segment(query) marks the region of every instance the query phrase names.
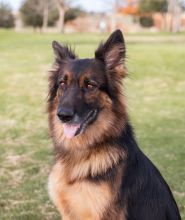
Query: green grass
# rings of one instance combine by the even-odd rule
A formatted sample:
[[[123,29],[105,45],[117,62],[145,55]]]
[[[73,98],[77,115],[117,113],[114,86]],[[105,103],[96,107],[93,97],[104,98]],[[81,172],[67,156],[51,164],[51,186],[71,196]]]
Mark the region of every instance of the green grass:
[[[0,165],[0,220],[56,220],[60,219],[55,208],[48,198],[47,189],[47,178],[52,162],[52,144],[48,137],[46,106],[47,88],[47,71],[50,67],[53,60],[51,45],[52,40],[57,40],[75,45],[77,53],[82,57],[92,57],[99,41],[105,39],[105,35],[95,34],[70,34],[66,35],[50,34],[17,33],[1,30],[0,35]],[[128,99],[128,108],[131,120],[135,128],[136,136],[141,148],[157,166],[169,184],[177,201],[183,219],[185,220],[185,60],[185,38],[184,34],[171,36],[163,34],[151,36],[139,34],[126,36],[127,46],[127,64],[130,74],[125,81],[126,89],[125,93]],[[139,41],[146,38],[147,43]]]

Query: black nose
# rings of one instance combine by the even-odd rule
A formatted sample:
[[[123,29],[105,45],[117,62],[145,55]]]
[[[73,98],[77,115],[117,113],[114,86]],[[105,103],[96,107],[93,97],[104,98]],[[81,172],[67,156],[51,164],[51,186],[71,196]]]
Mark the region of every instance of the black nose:
[[[57,115],[62,122],[68,122],[72,121],[72,120],[74,116],[74,111],[72,109],[66,108],[58,108]]]

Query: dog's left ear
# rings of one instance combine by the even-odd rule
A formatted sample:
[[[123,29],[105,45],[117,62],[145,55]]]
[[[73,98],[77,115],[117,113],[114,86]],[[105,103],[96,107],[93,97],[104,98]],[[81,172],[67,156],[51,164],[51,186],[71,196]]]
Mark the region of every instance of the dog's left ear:
[[[124,39],[121,31],[119,30],[115,30],[117,31],[113,32],[105,43],[101,43],[95,53],[95,58],[102,61],[105,65],[106,67],[106,71],[111,74],[115,74],[118,76],[124,77],[126,74],[126,69],[124,63],[126,52]]]

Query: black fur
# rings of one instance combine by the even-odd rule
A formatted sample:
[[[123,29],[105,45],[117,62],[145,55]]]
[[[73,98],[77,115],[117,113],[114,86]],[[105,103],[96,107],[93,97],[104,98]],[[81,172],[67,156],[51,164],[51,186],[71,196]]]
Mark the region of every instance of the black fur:
[[[112,34],[106,43],[100,45],[95,54],[95,59],[76,59],[76,55],[69,47],[63,46],[54,41],[53,46],[56,57],[56,62],[60,67],[49,75],[49,89],[48,108],[50,113],[55,107],[57,88],[60,92],[60,80],[63,76],[66,70],[71,73],[72,82],[63,89],[62,94],[59,98],[58,105],[67,108],[75,110],[76,114],[83,119],[83,114],[95,108],[101,112],[101,100],[97,99],[87,102],[84,98],[87,92],[84,85],[80,87],[77,84],[79,76],[89,71],[91,79],[97,82],[97,86],[94,90],[99,90],[109,96],[113,104],[111,114],[116,115],[117,120],[113,127],[100,139],[91,141],[91,146],[86,146],[89,151],[93,148],[98,149],[103,146],[115,147],[120,151],[126,153],[126,157],[119,160],[114,165],[109,167],[106,171],[94,176],[89,173],[84,179],[97,184],[104,182],[110,183],[111,187],[114,188],[117,176],[120,176],[122,186],[114,190],[118,195],[116,198],[116,209],[122,214],[121,210],[126,210],[124,213],[126,220],[181,220],[178,208],[169,187],[158,170],[139,148],[135,140],[134,134],[126,113],[125,107],[120,100],[120,95],[122,92],[122,78],[125,76],[126,70],[124,61],[126,53],[124,40],[121,31],[118,30]],[[56,154],[58,155],[57,160],[62,160],[65,156],[69,157],[67,149],[65,153],[60,142],[56,143],[60,138],[56,138],[57,141],[53,141],[57,150]],[[104,220],[117,220],[109,215],[111,211],[107,210]],[[51,132],[54,126],[52,114],[49,119]],[[121,166],[123,169],[121,174],[118,173]],[[119,128],[113,129],[117,126],[119,123]],[[54,140],[56,135],[52,133]],[[124,119],[123,125],[122,123],[121,119]],[[80,179],[79,181],[84,181]],[[114,216],[119,216],[115,214]]]
[[[120,163],[126,164],[126,171],[123,176],[122,181],[120,192],[117,203],[120,208],[126,205],[127,209],[127,220],[179,220],[181,219],[179,211],[170,189],[157,168],[154,165],[139,148],[136,142],[131,125],[127,122],[126,126],[121,136],[114,140],[114,143],[117,143],[123,150],[128,152],[128,157],[126,161],[120,161]],[[97,183],[103,181],[111,181],[113,186],[117,170],[114,166],[106,172],[100,175],[93,177],[89,177],[89,180],[93,181]],[[111,145],[112,140],[108,140],[107,144]]]
[[[127,220],[180,220],[181,218],[175,201],[169,187],[165,181],[156,167],[152,163],[143,153],[139,148],[135,140],[131,126],[127,123],[126,130],[122,136],[119,141],[121,146],[127,148],[129,157],[128,156],[127,167],[126,172],[123,178],[121,193],[127,202],[127,214],[128,212]]]

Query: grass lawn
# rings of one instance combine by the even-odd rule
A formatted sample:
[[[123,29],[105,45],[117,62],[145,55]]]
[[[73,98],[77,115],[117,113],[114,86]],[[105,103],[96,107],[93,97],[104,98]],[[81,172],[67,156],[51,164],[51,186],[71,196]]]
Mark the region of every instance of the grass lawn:
[[[49,200],[47,192],[47,178],[52,162],[52,144],[48,137],[46,106],[47,88],[47,71],[50,67],[53,60],[51,45],[52,40],[57,40],[75,45],[77,53],[82,57],[93,56],[94,50],[101,39],[106,37],[99,34],[69,34],[64,36],[57,34],[41,34],[17,33],[1,30],[0,33],[0,165],[0,220],[60,220],[59,216],[55,208]],[[126,36],[127,46],[127,65],[130,73],[128,78],[125,80],[126,94],[128,98],[128,109],[131,120],[135,128],[136,136],[141,148],[157,166],[169,184],[177,201],[183,219],[185,220],[185,35],[179,35],[171,37],[167,35],[158,36],[156,33],[150,42],[150,36],[138,35],[130,35]],[[147,42],[143,41],[140,44],[140,39],[146,39]]]

